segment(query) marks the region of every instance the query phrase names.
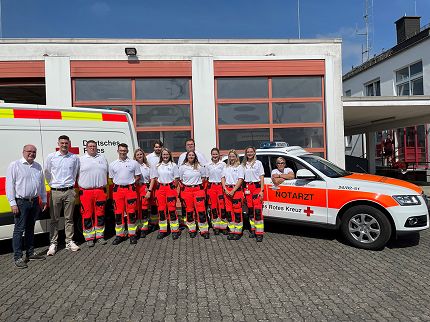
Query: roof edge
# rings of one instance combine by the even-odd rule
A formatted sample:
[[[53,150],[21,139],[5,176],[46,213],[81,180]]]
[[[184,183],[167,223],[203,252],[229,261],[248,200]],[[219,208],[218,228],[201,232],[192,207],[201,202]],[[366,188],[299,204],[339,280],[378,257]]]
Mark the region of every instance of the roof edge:
[[[262,38],[254,39],[162,39],[116,38],[108,39],[110,38],[5,38],[0,39],[0,43],[7,44],[308,44],[331,43],[337,44],[343,41],[339,38],[334,38],[298,39],[260,39]]]

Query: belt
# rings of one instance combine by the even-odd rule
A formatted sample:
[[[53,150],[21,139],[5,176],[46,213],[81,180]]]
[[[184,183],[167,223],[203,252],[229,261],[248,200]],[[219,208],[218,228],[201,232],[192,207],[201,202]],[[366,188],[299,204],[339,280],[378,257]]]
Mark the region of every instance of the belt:
[[[226,185],[226,187],[230,188],[234,188],[236,186],[234,185]],[[235,191],[240,191],[243,189],[240,187]]]
[[[87,188],[81,188],[81,187],[78,189],[85,190],[103,190],[106,188],[104,187]]]
[[[20,198],[22,197],[16,198],[14,199],[19,200],[25,201],[32,202],[33,202],[33,201],[38,199],[38,196],[33,196],[35,197],[28,197]]]
[[[122,185],[115,184],[116,187],[127,188],[134,187],[134,184]]]
[[[195,185],[184,185],[184,188],[190,188],[201,187],[199,188],[203,189],[203,184],[199,184]]]
[[[254,185],[258,188],[261,187],[261,183],[259,182],[246,182],[246,185]]]
[[[67,191],[75,188],[72,186],[69,187],[61,188],[52,188],[51,186],[51,190],[54,191],[63,191],[61,192]]]
[[[171,183],[158,183],[162,186],[169,186],[173,185],[173,182],[169,182]]]

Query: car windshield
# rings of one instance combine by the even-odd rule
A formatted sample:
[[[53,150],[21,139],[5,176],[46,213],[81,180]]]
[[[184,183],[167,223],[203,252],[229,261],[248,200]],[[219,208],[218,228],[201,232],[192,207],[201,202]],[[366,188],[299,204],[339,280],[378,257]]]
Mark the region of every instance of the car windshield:
[[[330,162],[318,156],[312,155],[302,155],[304,156],[300,156],[300,158],[321,172],[325,175],[332,178],[342,177],[346,176],[350,174],[351,173],[347,171],[342,169]]]

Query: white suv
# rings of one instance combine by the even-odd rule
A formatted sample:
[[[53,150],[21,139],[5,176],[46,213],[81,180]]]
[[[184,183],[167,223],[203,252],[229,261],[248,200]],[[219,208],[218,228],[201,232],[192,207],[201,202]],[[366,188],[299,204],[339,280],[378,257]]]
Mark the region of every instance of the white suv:
[[[354,246],[361,248],[375,250],[383,248],[393,234],[421,231],[429,227],[429,216],[426,197],[420,187],[404,181],[391,178],[367,174],[351,173],[318,156],[312,154],[297,146],[290,147],[285,144],[277,144],[272,142],[257,150],[257,159],[262,162],[265,170],[265,181],[263,213],[266,218],[277,219],[312,224],[317,224],[339,229],[348,242]],[[280,156],[286,160],[286,166],[294,171],[296,179],[284,181],[281,185],[275,186],[271,179],[271,171],[276,168],[276,160]],[[280,145],[285,147],[276,147]]]

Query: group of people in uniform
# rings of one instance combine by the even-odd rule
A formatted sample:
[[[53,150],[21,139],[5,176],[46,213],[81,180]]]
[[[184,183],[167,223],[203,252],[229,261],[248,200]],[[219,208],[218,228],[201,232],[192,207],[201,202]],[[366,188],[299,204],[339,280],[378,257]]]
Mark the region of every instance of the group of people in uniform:
[[[140,147],[135,151],[133,159],[128,157],[129,150],[126,143],[118,144],[118,159],[109,164],[104,156],[97,151],[97,141],[91,140],[86,141],[86,153],[79,157],[69,151],[70,139],[65,135],[58,137],[58,150],[47,157],[44,170],[35,160],[37,150],[34,145],[24,145],[22,158],[11,163],[7,171],[6,184],[7,197],[14,215],[15,226],[13,236],[13,243],[15,266],[25,268],[29,260],[43,260],[45,256],[34,252],[33,241],[35,220],[40,211],[46,209],[45,177],[50,189],[50,245],[46,255],[51,256],[56,254],[58,241],[58,226],[61,212],[64,212],[66,249],[77,251],[81,248],[73,241],[74,231],[73,214],[76,196],[75,183],[78,187],[83,233],[87,245],[92,248],[96,243],[105,244],[105,209],[108,192],[108,177],[112,180],[112,196],[115,221],[115,237],[112,244],[116,246],[128,238],[131,244],[136,244],[139,237],[143,238],[158,225],[158,239],[165,238],[170,230],[173,240],[178,239],[181,234],[180,225],[186,225],[190,238],[195,238],[199,232],[204,239],[209,239],[209,223],[215,235],[224,234],[230,240],[239,240],[243,232],[243,204],[246,203],[251,228],[249,236],[259,242],[263,241],[264,227],[262,205],[264,189],[264,167],[256,157],[255,147],[247,147],[242,163],[236,150],[229,150],[227,162],[223,162],[218,148],[212,148],[209,162],[202,153],[195,150],[195,141],[189,138],[185,144],[186,150],[175,163],[171,152],[159,140],[154,143],[154,151],[146,155]],[[25,231],[27,257],[23,260],[22,235]],[[177,207],[180,203],[182,211],[178,216]]]

